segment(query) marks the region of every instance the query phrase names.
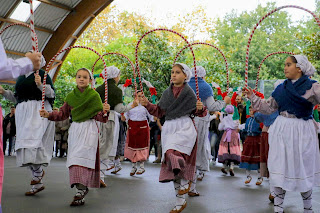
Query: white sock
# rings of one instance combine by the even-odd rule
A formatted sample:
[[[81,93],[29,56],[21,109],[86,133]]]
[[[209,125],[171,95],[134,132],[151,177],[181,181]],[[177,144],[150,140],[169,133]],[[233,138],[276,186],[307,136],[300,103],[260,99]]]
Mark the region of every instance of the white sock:
[[[37,190],[43,186],[43,183],[39,183],[39,184],[32,185],[32,189],[33,191]]]
[[[87,187],[82,184],[78,183],[77,185],[76,183],[76,196],[80,196],[78,195],[82,196],[85,196],[85,192],[87,189]]]
[[[189,181],[185,179],[181,179],[181,189],[187,189],[189,186]]]
[[[275,189],[274,188],[276,187],[270,186],[270,193],[274,198],[275,196],[275,192],[274,191]]]
[[[277,213],[282,213],[283,211],[283,204],[286,192],[286,191],[279,187],[275,187],[274,190],[275,195],[274,202],[274,212]]]
[[[177,179],[175,180],[174,181],[174,185],[176,196],[176,205],[175,203],[176,207],[175,207],[178,211],[184,203],[185,201],[185,195],[179,195],[178,192],[181,187],[181,181],[182,183],[181,179]]]
[[[135,168],[137,168],[137,163],[135,162],[136,163],[132,163],[132,167]]]
[[[250,172],[252,172],[250,170],[246,169],[246,176],[251,176]]]
[[[196,188],[197,178],[197,170],[196,170],[192,181],[191,184],[190,191],[196,193],[197,192]]]
[[[231,162],[230,165],[230,169],[232,169],[233,171],[234,167],[234,162]]]
[[[30,168],[32,172],[32,179],[36,181],[40,181],[39,180],[42,179],[43,172],[42,166],[38,164],[33,164],[35,165],[31,165]],[[40,182],[42,183],[42,180]]]
[[[120,159],[119,158],[117,159],[113,162],[117,165],[121,164],[120,163]]]
[[[304,213],[310,213],[314,212],[312,210],[312,189],[306,192],[301,193],[301,195],[303,199],[304,209]]]
[[[103,170],[100,170],[100,178],[104,183],[105,174]]]
[[[140,162],[140,168],[143,168],[144,170],[144,161],[142,162]]]

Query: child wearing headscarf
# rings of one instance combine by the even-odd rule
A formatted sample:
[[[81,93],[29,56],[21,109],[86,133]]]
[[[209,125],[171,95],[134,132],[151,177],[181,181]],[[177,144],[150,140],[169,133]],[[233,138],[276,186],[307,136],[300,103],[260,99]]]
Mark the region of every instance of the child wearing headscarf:
[[[210,116],[209,112],[205,117],[200,117],[196,116],[194,119],[196,128],[198,133],[196,166],[197,168],[191,187],[190,192],[187,194],[190,196],[199,196],[199,192],[196,189],[196,180],[202,180],[204,176],[206,171],[209,171],[209,164],[211,157],[212,159],[211,153],[211,149],[208,135],[209,135]],[[196,67],[198,82],[199,92],[200,98],[206,108],[207,106],[208,111],[221,111],[225,107],[226,103],[229,99],[227,95],[224,101],[220,100],[216,101],[214,100],[212,87],[206,82],[204,78],[206,75],[206,70],[201,65]],[[192,76],[188,83],[191,88],[196,92],[195,76],[195,69],[191,68]]]
[[[117,152],[118,143],[120,127],[119,118],[119,113],[124,113],[137,106],[136,100],[132,104],[124,106],[123,101],[123,96],[122,91],[117,85],[120,79],[121,72],[116,66],[111,66],[107,68],[108,98],[108,102],[111,109],[106,123],[101,123],[99,128],[100,132],[99,138],[100,166],[101,171],[100,174],[100,181],[101,187],[107,187],[104,180],[105,176],[105,172],[109,170],[114,168],[113,174],[118,173],[122,168],[120,162],[120,157],[116,156]],[[102,100],[104,100],[105,92],[105,83],[104,83],[95,89],[99,94]],[[104,70],[102,74],[104,77]]]
[[[149,113],[146,108],[141,105],[142,98],[144,97],[142,91],[137,91],[137,98],[139,105],[125,113],[125,116],[128,121],[128,127],[129,125],[125,148],[124,157],[128,158],[132,163],[132,169],[129,176],[132,176],[136,174],[139,175],[143,174],[145,171],[144,162],[148,159],[149,155],[150,133],[148,119],[151,121],[154,119]],[[139,165],[139,170],[138,168]]]
[[[254,117],[254,113],[255,113],[254,109],[250,106],[249,108],[249,112],[250,116],[246,121],[246,123],[241,125],[240,129],[243,129],[243,126],[245,126],[244,131],[247,135],[247,136],[243,144],[243,149],[241,155],[241,162],[239,166],[239,168],[241,168],[246,169],[246,173],[247,177],[245,184],[249,184],[251,182],[252,178],[251,174],[251,170],[257,170],[258,172],[258,178],[256,184],[257,185],[261,185],[263,181],[263,178],[261,177],[260,168],[260,142],[261,128],[259,123],[255,121]]]
[[[45,189],[45,187],[42,180],[45,174],[44,167],[48,166],[52,157],[52,149],[54,141],[55,126],[54,122],[43,119],[39,116],[39,111],[42,106],[42,96],[43,82],[45,71],[40,69],[38,74],[31,69],[28,73],[18,78],[15,87],[15,93],[9,90],[4,90],[0,85],[0,93],[7,99],[17,104],[15,113],[16,125],[16,143],[15,141],[16,159],[17,165],[21,167],[28,167],[31,171],[32,179],[30,183],[31,189],[24,194],[27,196],[32,196],[40,192]],[[45,95],[44,108],[49,111],[52,111],[52,105],[55,98],[55,93],[53,83],[49,75],[48,74],[45,84]],[[42,57],[41,67],[45,65],[45,61]]]
[[[198,101],[194,92],[187,83],[191,77],[191,70],[186,64],[178,63],[173,66],[171,73],[171,80],[172,82],[168,88],[164,91],[162,96],[158,105],[152,104],[144,97],[144,98],[141,104],[145,106],[149,112],[151,114],[161,119],[164,115],[166,120],[162,128],[161,136],[162,148],[162,162],[159,180],[161,182],[168,182],[173,181],[176,192],[176,202],[175,206],[169,213],[179,213],[186,207],[187,203],[184,195],[189,192],[191,183],[194,177],[196,167],[197,137],[197,132],[193,122],[192,115],[205,117],[207,112],[201,101]]]
[[[104,115],[111,108],[106,102],[103,106],[99,94],[89,86],[93,79],[92,73],[87,68],[80,68],[76,74],[76,82],[77,86],[67,96],[64,104],[58,111],[54,111],[50,113],[45,110],[40,110],[40,116],[52,121],[61,121],[67,119],[71,115],[73,121],[69,129],[68,144],[67,166],[69,169],[69,176],[71,188],[76,187],[76,193],[70,206],[77,206],[84,205],[85,201],[84,198],[89,191],[88,187],[95,188],[100,188],[99,178],[100,166],[99,157],[99,132],[96,120],[102,122],[106,122],[108,117]]]
[[[225,108],[225,112],[229,114],[223,118],[220,123],[218,127],[219,131],[224,131],[224,133],[221,139],[219,147],[218,158],[218,162],[223,163],[223,168],[220,170],[225,174],[227,174],[227,167],[230,166],[230,167],[229,171],[231,176],[234,176],[234,167],[235,163],[236,165],[240,163],[241,155],[240,145],[239,124],[239,120],[233,120],[234,107],[231,105],[226,105],[228,106]]]
[[[244,91],[251,101],[254,108],[260,112],[266,114],[270,114],[278,110],[280,115],[276,119],[269,129],[269,147],[268,166],[270,177],[270,184],[275,187],[274,212],[283,212],[283,204],[286,191],[296,191],[300,192],[303,200],[304,208],[304,213],[312,213],[312,187],[320,185],[320,161],[319,146],[317,136],[317,130],[314,124],[312,113],[313,113],[313,106],[320,103],[320,84],[309,78],[316,70],[304,55],[294,55],[287,58],[285,62],[284,72],[287,79],[274,90],[271,97],[267,100],[261,99],[254,94],[251,88],[248,88]]]

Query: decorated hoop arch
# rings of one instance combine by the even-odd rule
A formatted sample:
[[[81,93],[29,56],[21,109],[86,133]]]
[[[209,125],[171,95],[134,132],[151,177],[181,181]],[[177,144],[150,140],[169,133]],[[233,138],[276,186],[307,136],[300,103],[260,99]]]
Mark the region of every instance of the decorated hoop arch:
[[[23,23],[12,23],[14,24],[10,24],[5,27],[0,31],[0,35],[5,32],[8,28],[15,26],[23,26],[31,29],[31,26],[29,24]],[[32,32],[34,35],[34,43],[32,39],[32,45],[33,51],[39,52],[38,51],[38,39],[36,34],[35,31],[32,31]]]
[[[313,16],[316,21],[318,26],[320,27],[320,20],[318,16],[311,11],[305,8],[299,6],[293,5],[286,5],[277,8],[269,12],[259,20],[257,24],[254,27],[249,37],[249,38],[246,51],[246,56],[245,73],[245,88],[247,88],[248,84],[248,71],[249,53],[251,41],[255,31],[261,22],[266,18],[272,14],[282,9],[289,8],[294,8],[299,9],[305,11],[309,13]]]
[[[274,52],[267,55],[261,62],[258,68],[257,75],[256,83],[255,85],[255,89],[257,92],[258,83],[259,79],[259,75],[262,65],[267,58],[273,55],[280,54],[285,54],[294,55],[294,53],[293,52],[281,51],[279,52]]]
[[[107,69],[106,63],[101,54],[99,53],[95,50],[91,48],[84,46],[70,46],[58,52],[49,62],[46,67],[45,73],[44,77],[43,82],[46,82],[46,79],[50,68],[53,64],[56,58],[62,53],[70,50],[76,48],[80,48],[89,50],[97,54],[102,61],[103,61],[104,66],[104,70],[105,80],[104,78],[105,84],[105,103],[109,102],[108,101],[108,93],[107,78],[107,74],[106,67]],[[44,109],[45,93],[45,83],[43,83],[42,96],[42,109]]]
[[[140,70],[138,58],[138,49],[141,42],[144,37],[153,32],[158,31],[167,31],[175,34],[181,37],[187,44],[190,48],[192,54],[194,67],[195,71],[195,75],[196,91],[196,95],[198,100],[200,100],[199,97],[199,91],[197,75],[196,66],[196,62],[194,53],[192,47],[186,38],[181,34],[175,31],[169,29],[161,28],[157,28],[159,29],[154,29],[149,31],[142,35],[140,39],[138,40],[135,51],[136,67],[137,73],[138,73],[140,88],[143,92],[142,88],[143,89],[141,78]]]
[[[195,42],[197,43],[192,43],[191,46],[198,45],[205,45],[210,46],[214,48],[223,56],[225,63],[226,69],[227,85],[227,92],[229,89],[229,72],[228,63],[226,58],[222,51],[217,47],[215,45],[203,42]],[[177,54],[174,60],[174,64],[175,64],[178,58],[184,50],[188,48],[190,46],[186,46],[180,50]]]
[[[114,52],[108,52],[110,53],[106,53],[101,56],[103,57],[109,55],[117,55],[122,57],[126,59],[130,64],[133,71],[134,79],[136,79],[135,67],[134,66],[133,62],[125,55],[120,53]],[[92,68],[92,74],[94,71],[94,69],[97,63],[101,58],[100,56],[95,62]],[[135,86],[135,92],[137,92],[137,85],[136,80],[134,84]]]

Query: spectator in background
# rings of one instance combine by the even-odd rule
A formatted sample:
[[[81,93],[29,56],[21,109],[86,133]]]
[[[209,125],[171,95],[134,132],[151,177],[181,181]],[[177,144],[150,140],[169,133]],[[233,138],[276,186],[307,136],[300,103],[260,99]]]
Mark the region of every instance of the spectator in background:
[[[64,154],[67,153],[67,146],[68,134],[68,130],[70,126],[70,120],[68,119],[61,121],[55,121],[55,137],[56,145],[55,156],[58,157],[58,150],[59,152],[59,156],[60,158],[64,157]],[[53,110],[55,111],[59,111],[58,107]]]
[[[3,151],[5,156],[5,153],[7,145],[7,141],[9,138],[8,156],[11,156],[12,152],[13,145],[14,141],[14,138],[16,134],[15,115],[15,108],[13,105],[10,109],[10,113],[7,115],[6,116],[3,121]]]
[[[150,141],[149,156],[151,151],[151,150],[154,146],[155,154],[156,159],[158,155],[158,149],[157,144],[158,134],[159,134],[158,132],[160,131],[158,126],[157,123],[157,119],[155,116],[153,121],[152,119],[149,123],[150,131]],[[156,160],[153,162],[156,163]]]

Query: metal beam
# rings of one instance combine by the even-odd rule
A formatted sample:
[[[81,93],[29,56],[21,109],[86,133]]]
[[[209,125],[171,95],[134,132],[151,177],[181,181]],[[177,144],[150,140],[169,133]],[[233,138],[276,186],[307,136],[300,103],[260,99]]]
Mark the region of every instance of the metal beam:
[[[43,54],[46,59],[49,60],[66,45],[67,42],[71,39],[75,32],[81,25],[84,22],[90,17],[89,21],[87,22],[76,36],[78,38],[94,19],[91,15],[97,16],[100,12],[104,10],[113,0],[95,0],[94,5],[91,0],[82,0],[74,9],[75,13],[70,13],[54,33],[45,47]],[[60,70],[60,66],[59,66],[54,76],[53,81],[55,80]],[[68,54],[68,52],[63,55],[62,62]],[[76,41],[74,39],[71,45],[73,45]]]
[[[14,80],[0,80],[0,84],[11,85],[15,85],[16,83],[16,81]]]
[[[14,19],[2,17],[0,17],[0,22],[11,23],[9,24],[16,23],[24,23],[24,24],[27,22],[24,22]],[[55,32],[53,30],[41,27],[35,26],[35,29],[41,31],[46,32],[52,34]]]
[[[14,51],[6,50],[6,53],[9,54],[16,55],[24,57],[25,55],[25,53],[19,52]]]
[[[53,6],[59,8],[72,12],[70,11],[74,11],[72,10],[74,9],[66,5],[56,2],[55,2],[51,0],[38,0],[39,2]]]

